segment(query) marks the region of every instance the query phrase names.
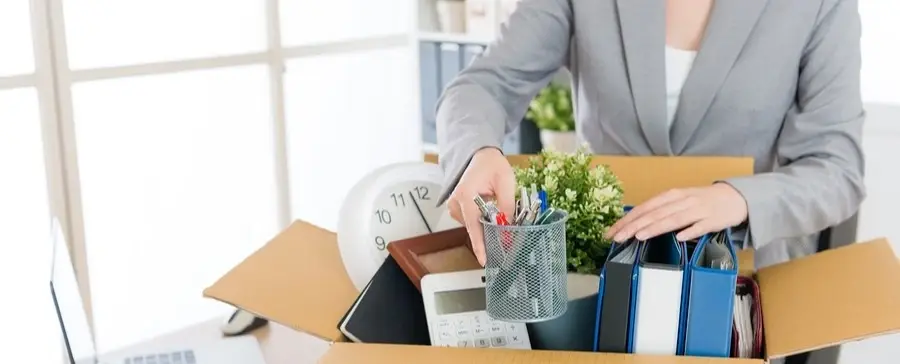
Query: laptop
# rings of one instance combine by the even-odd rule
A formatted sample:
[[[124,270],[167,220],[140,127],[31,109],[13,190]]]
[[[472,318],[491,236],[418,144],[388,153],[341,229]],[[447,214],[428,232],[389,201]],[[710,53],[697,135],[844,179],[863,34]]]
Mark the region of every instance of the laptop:
[[[200,346],[177,346],[151,352],[124,352],[113,356],[105,355],[101,357],[97,355],[95,344],[78,287],[65,238],[59,223],[55,218],[51,224],[53,255],[50,283],[50,289],[68,358],[69,364],[266,364],[257,339],[251,336],[242,336],[217,340],[213,343]]]

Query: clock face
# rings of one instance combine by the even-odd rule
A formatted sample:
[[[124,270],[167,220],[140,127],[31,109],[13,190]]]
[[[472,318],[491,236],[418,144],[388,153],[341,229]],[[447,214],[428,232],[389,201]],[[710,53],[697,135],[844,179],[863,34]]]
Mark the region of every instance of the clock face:
[[[437,183],[422,181],[409,181],[394,184],[377,194],[373,205],[374,209],[371,214],[370,224],[371,242],[381,254],[382,259],[388,255],[386,248],[391,241],[399,240],[445,230],[454,226],[445,220],[450,219],[446,205],[436,206],[436,199],[441,187]]]
[[[393,241],[405,239],[462,226],[451,218],[445,205],[437,206],[443,175],[439,166],[422,162],[407,162],[385,166],[371,172],[358,181],[348,194],[342,206],[338,223],[338,246],[347,272],[357,289],[362,290],[389,254],[387,247]]]

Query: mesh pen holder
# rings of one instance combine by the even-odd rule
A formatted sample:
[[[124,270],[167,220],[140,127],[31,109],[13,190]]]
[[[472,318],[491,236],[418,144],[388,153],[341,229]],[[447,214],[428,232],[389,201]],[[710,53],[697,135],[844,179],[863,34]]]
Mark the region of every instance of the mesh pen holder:
[[[509,322],[539,322],[553,319],[565,314],[568,305],[566,255],[566,222],[569,215],[563,211],[557,211],[564,215],[549,224],[524,226],[512,225],[499,225],[483,221],[486,256],[485,272],[486,306],[487,313],[492,319]]]

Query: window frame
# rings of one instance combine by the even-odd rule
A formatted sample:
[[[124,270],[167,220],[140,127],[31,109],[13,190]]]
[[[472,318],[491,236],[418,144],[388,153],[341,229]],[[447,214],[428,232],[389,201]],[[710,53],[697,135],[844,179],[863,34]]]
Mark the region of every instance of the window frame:
[[[50,213],[59,220],[67,239],[89,324],[94,331],[89,272],[86,255],[85,230],[73,111],[72,88],[74,83],[137,76],[160,75],[178,72],[252,65],[266,65],[268,69],[274,163],[275,169],[278,227],[287,227],[292,219],[284,90],[285,61],[295,58],[408,46],[414,43],[409,32],[305,45],[283,46],[281,34],[281,15],[279,11],[279,0],[266,0],[259,5],[265,7],[266,51],[212,57],[183,59],[99,68],[73,69],[69,66],[63,10],[63,0],[29,0],[31,12],[30,16],[35,64],[33,73],[5,76],[0,76],[0,90],[30,87],[37,89]]]

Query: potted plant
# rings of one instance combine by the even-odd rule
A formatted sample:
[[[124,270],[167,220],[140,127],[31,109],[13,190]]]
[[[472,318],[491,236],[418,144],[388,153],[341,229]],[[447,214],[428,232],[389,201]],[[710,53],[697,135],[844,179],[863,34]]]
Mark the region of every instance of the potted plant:
[[[513,168],[519,186],[536,186],[547,191],[548,205],[565,210],[569,213],[566,229],[566,243],[569,303],[567,312],[559,318],[541,323],[529,325],[530,338],[535,349],[589,351],[594,347],[592,342],[599,285],[599,270],[603,266],[611,244],[604,236],[605,232],[624,215],[623,192],[619,178],[605,165],[591,166],[591,157],[583,147],[570,154],[547,149],[531,159],[528,166]]]
[[[571,96],[571,87],[553,82],[540,91],[536,97],[530,102],[526,117],[534,122],[540,130],[540,138],[544,148],[566,153],[574,153],[578,146],[575,130],[575,126]]]

